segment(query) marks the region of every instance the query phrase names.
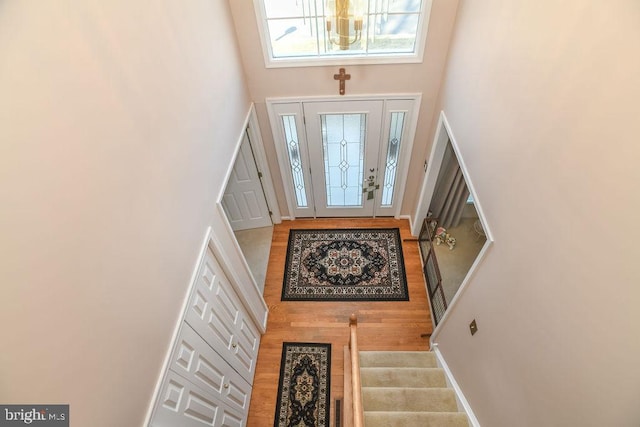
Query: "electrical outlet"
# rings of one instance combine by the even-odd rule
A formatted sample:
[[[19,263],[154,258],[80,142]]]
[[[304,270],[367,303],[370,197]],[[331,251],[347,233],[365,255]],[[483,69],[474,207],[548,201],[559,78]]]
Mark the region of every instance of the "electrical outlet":
[[[469,324],[469,327],[472,337],[478,330],[477,324],[475,319]]]

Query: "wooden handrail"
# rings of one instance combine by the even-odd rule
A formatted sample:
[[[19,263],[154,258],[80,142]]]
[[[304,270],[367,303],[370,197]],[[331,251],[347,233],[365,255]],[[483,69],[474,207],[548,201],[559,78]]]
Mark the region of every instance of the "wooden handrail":
[[[362,400],[359,355],[357,341],[357,316],[352,314],[349,321],[350,329],[350,339],[349,344],[351,359],[351,375],[353,399],[353,427],[364,427],[364,414]]]

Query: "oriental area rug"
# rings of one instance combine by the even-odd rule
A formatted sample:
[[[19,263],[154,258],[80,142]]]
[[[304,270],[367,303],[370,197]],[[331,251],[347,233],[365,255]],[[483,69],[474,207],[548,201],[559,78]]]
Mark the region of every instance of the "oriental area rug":
[[[281,301],[409,301],[399,228],[391,229],[306,229],[302,230],[292,229],[289,236]]]
[[[284,342],[283,346],[274,427],[328,427],[330,419],[330,379],[331,345],[327,344]]]

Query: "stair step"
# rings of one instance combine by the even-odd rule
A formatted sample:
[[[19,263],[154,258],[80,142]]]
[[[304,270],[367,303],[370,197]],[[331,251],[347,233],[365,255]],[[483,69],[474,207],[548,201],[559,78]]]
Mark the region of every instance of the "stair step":
[[[362,391],[363,407],[365,411],[410,412],[456,412],[458,409],[455,394],[450,388],[411,388],[389,387],[363,387]]]
[[[379,412],[365,411],[364,415],[365,425],[368,427],[469,427],[468,420],[466,414],[458,412]]]
[[[444,372],[441,368],[415,368],[393,367],[365,367],[361,369],[361,383],[363,387],[410,387],[414,388],[435,387],[447,388]]]
[[[359,351],[360,367],[414,367],[433,368],[437,367],[435,355],[431,352],[423,351]]]

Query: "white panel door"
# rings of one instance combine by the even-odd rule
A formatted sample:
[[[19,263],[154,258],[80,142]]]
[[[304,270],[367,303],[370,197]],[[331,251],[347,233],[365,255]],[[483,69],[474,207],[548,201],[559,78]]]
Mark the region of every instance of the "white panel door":
[[[150,427],[241,427],[246,424],[242,413],[210,396],[206,391],[173,371],[169,370],[161,388],[159,399]]]
[[[383,101],[342,101],[338,102],[304,102],[304,112],[306,120],[307,139],[316,215],[321,217],[334,216],[373,216],[375,205],[375,189],[377,185],[378,161],[382,124]]]
[[[221,425],[222,415],[224,405],[208,396],[206,392],[174,372],[169,370],[162,386],[157,406],[150,427],[194,427],[217,426]]]
[[[250,142],[246,131],[223,197],[222,204],[233,231],[271,226],[272,222],[260,179],[260,175],[257,169]]]
[[[239,299],[211,250],[207,249],[204,261],[197,278],[194,291],[187,310],[185,321],[235,369],[247,382],[252,383],[260,337],[259,333],[246,313]]]
[[[243,427],[245,424],[244,420],[240,417],[233,411],[226,410],[226,408],[223,408],[221,420],[220,427]]]
[[[178,340],[171,357],[170,369],[206,391],[208,396],[212,396],[234,409],[240,413],[247,413],[251,391],[251,386],[187,324],[183,324]]]

